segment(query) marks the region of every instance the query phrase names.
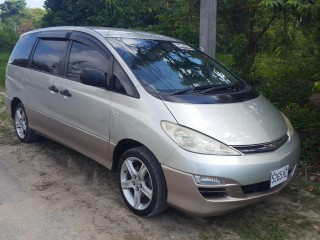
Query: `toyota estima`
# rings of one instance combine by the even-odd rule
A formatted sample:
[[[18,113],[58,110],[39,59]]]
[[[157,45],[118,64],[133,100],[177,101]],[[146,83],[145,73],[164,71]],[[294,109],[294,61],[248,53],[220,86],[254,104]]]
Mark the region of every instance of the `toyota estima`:
[[[6,104],[15,124],[16,136],[24,143],[36,141],[38,134],[43,135],[74,149],[91,158],[113,171],[117,171],[120,191],[125,203],[131,211],[140,216],[151,216],[163,212],[169,205],[193,215],[207,216],[222,214],[263,200],[279,192],[294,177],[300,153],[299,138],[288,119],[267,100],[249,85],[202,52],[179,40],[170,37],[137,31],[102,28],[68,27],[57,27],[37,30],[23,34],[12,52],[6,71]]]

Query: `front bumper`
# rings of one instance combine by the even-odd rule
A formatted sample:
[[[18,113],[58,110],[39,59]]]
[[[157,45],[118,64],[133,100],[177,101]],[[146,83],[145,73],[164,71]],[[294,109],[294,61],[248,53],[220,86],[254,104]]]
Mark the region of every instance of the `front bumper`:
[[[241,156],[212,156],[196,154],[179,150],[172,154],[166,165],[161,165],[166,179],[168,192],[168,203],[172,206],[192,215],[201,216],[211,216],[224,214],[264,200],[272,196],[280,191],[292,180],[297,168],[297,163],[300,157],[300,141],[296,133],[287,143],[277,150],[271,153],[249,154]],[[270,178],[271,172],[289,164],[289,171],[288,180],[270,189]],[[194,174],[206,176],[218,177],[224,180],[225,184],[221,185],[200,185],[195,182],[194,178]],[[206,195],[202,193],[207,191],[215,194]]]
[[[168,204],[188,214],[196,216],[213,216],[225,214],[233,211],[267,199],[281,191],[292,179],[296,171],[292,171],[289,175],[287,181],[272,189],[260,193],[256,193],[245,195],[242,190],[241,185],[233,184],[226,184],[225,188],[227,193],[227,195],[223,197],[213,198],[206,198],[201,195],[199,191],[200,187],[209,189],[209,186],[201,186],[196,184],[191,174],[185,173],[163,166],[162,168],[164,172],[167,182],[169,182],[168,187]],[[219,186],[215,186],[215,188],[220,188]]]

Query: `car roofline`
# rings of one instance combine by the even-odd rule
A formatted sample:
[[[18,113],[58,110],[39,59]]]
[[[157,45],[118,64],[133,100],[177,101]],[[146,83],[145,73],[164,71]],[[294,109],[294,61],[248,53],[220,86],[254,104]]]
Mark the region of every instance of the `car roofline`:
[[[90,26],[86,27],[68,26],[59,26],[57,27],[51,27],[38,29],[24,33],[21,36],[21,37],[32,33],[48,31],[82,31],[86,32],[91,31],[95,32],[99,34],[105,38],[132,38],[141,39],[160,40],[169,41],[182,42],[181,40],[171,37],[154,33],[128,29],[115,28],[103,27],[96,27]]]

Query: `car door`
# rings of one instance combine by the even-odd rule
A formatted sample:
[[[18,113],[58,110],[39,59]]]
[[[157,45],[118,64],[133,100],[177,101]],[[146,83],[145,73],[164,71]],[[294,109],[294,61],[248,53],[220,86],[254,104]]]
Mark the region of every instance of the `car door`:
[[[107,89],[107,86],[103,87],[97,87],[83,84],[80,80],[80,75],[85,68],[101,70],[108,79],[110,56],[108,50],[100,43],[92,37],[83,33],[75,32],[70,36],[70,43],[65,68],[64,78],[59,79],[59,112],[57,117],[63,125],[61,131],[63,131],[61,140],[69,146],[81,152],[108,167],[111,163],[107,161],[108,148],[109,142],[109,131],[108,127],[110,100],[110,93]]]
[[[30,60],[29,67],[24,73],[24,92],[25,98],[23,99],[29,118],[30,127],[35,130],[40,132],[51,137],[51,133],[56,131],[51,126],[59,111],[58,102],[60,97],[59,90],[57,86],[62,74],[65,56],[69,41],[65,36],[67,32],[56,33],[55,37],[44,32],[44,33],[39,34],[38,39]]]
[[[114,58],[112,62],[113,67],[112,76],[110,80],[111,95],[110,120],[109,127],[110,125],[110,143],[117,144],[120,140],[129,138],[134,139],[139,139],[139,135],[143,135],[145,129],[141,128],[140,120],[137,121],[137,119],[143,118],[145,113],[141,108],[141,104],[140,97],[139,93],[127,74],[117,60]]]

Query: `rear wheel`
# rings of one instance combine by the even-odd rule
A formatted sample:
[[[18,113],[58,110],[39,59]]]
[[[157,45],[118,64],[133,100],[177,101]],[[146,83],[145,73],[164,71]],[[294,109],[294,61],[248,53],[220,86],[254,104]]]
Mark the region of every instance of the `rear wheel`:
[[[29,128],[27,115],[23,104],[21,103],[19,103],[16,108],[14,113],[14,117],[15,131],[17,136],[21,142],[29,143],[37,140],[38,139],[38,135],[33,131]]]
[[[129,150],[122,155],[118,169],[118,178],[121,194],[126,204],[131,211],[137,215],[146,217],[150,217],[162,213],[167,207],[167,192],[165,180],[160,164],[153,154],[145,147],[138,147]]]

